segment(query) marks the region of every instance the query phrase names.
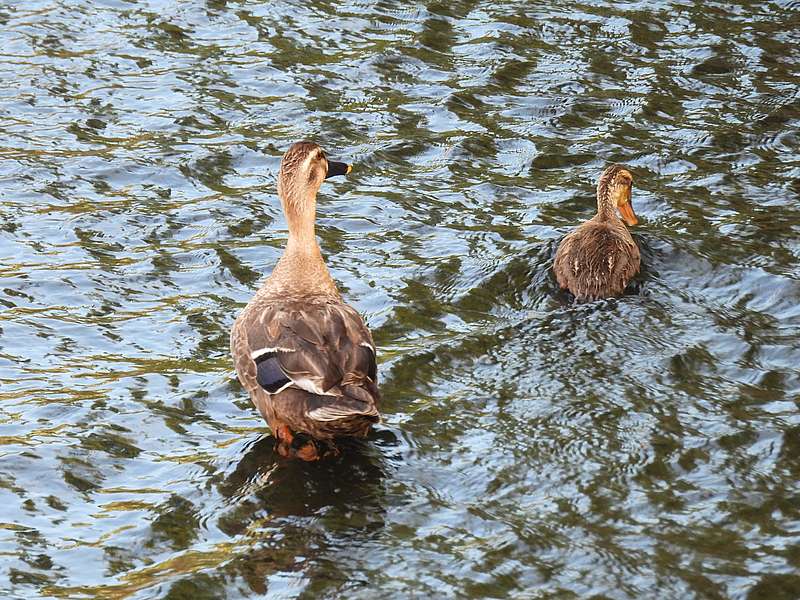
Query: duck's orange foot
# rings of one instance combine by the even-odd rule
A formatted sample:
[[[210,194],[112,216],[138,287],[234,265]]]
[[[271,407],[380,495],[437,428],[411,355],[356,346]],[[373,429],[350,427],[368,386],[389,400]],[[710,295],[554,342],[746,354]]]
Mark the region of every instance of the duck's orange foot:
[[[292,448],[296,457],[306,461],[315,461],[324,457],[324,443],[317,441],[305,434],[296,434],[292,443]]]
[[[305,461],[316,461],[328,455],[328,452],[317,443],[314,439],[304,434],[293,434],[286,424],[275,427],[275,436],[277,439],[276,449],[279,455],[285,458],[298,458]],[[339,455],[337,450],[335,455]]]
[[[321,455],[316,445],[312,442],[308,442],[296,450],[295,451],[295,456],[300,459],[306,461],[315,461],[320,459]]]
[[[281,424],[274,427],[273,431],[276,438],[279,442],[285,443],[291,445],[294,439],[294,437],[291,431],[288,426],[284,424]]]
[[[296,448],[291,445],[281,442],[277,442],[276,449],[279,455],[285,458],[295,458],[310,462],[316,461],[323,457],[322,455],[313,443],[308,443],[298,448]]]
[[[284,424],[281,424],[274,427],[273,431],[276,439],[276,449],[279,455],[285,458],[290,458],[292,455],[292,444],[295,439],[288,426]]]

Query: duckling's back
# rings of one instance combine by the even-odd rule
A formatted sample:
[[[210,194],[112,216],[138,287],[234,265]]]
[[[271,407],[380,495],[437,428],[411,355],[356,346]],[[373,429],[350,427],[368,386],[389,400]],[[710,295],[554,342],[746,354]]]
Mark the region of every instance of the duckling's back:
[[[578,301],[587,301],[618,296],[622,294],[629,281],[638,273],[640,266],[640,251],[624,224],[617,219],[612,221],[600,220],[595,218],[585,223],[565,237],[559,245],[554,262],[556,278],[561,288],[569,290]]]

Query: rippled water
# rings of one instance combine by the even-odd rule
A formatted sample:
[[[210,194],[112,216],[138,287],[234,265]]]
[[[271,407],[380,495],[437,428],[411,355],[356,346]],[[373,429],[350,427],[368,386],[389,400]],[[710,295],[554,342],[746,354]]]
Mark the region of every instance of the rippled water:
[[[6,597],[189,598],[255,597],[700,598],[800,598],[800,241],[800,5],[796,2],[435,2],[244,2],[27,0],[0,4],[0,590]],[[275,174],[282,151],[304,137],[356,166],[350,177],[322,188],[318,229],[323,251],[348,300],[365,315],[379,345],[385,424],[338,461],[308,465],[276,458],[263,423],[234,379],[226,343],[232,319],[279,257],[287,232],[275,193]],[[576,307],[558,289],[549,270],[558,237],[594,213],[595,177],[613,160],[631,165],[644,269],[628,296]]]

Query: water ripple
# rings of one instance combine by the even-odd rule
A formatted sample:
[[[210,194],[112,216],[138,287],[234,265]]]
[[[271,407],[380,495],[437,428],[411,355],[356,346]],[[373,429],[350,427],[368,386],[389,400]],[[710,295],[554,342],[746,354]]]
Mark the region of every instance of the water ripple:
[[[0,486],[5,508],[0,523],[4,595],[11,597],[374,597],[376,589],[391,597],[646,597],[763,598],[800,596],[798,533],[800,311],[798,223],[800,106],[795,2],[732,4],[640,1],[619,3],[428,2],[250,3],[226,0],[75,3],[38,0],[0,6],[5,39],[0,60],[0,186]],[[363,312],[380,347],[385,422],[366,443],[356,443],[344,457],[321,465],[289,464],[275,455],[262,423],[232,375],[226,337],[234,316],[279,256],[287,233],[274,188],[279,157],[292,141],[310,136],[356,168],[347,180],[325,185],[319,204],[318,232],[324,253],[347,298]],[[632,166],[644,269],[624,298],[572,306],[549,272],[558,238],[593,212],[595,178],[612,160]]]

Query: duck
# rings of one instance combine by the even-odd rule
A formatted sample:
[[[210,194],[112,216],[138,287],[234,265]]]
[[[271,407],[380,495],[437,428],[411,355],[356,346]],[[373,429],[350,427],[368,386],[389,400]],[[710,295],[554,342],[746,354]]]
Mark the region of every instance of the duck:
[[[597,214],[564,237],[557,249],[553,267],[557,281],[560,287],[569,291],[579,303],[614,297],[621,295],[630,281],[640,270],[640,252],[627,227],[639,223],[631,202],[633,177],[629,169],[622,165],[614,164],[605,169],[597,182]]]
[[[344,302],[325,264],[315,233],[317,195],[325,179],[350,173],[352,167],[346,163],[329,160],[321,147],[314,142],[302,141],[293,144],[282,157],[276,187],[290,232],[284,251],[273,270],[235,320],[230,335],[231,353],[238,378],[273,434],[278,454],[284,457],[312,461],[341,453],[336,443],[339,438],[366,437],[372,425],[380,421],[376,346],[361,314]]]

